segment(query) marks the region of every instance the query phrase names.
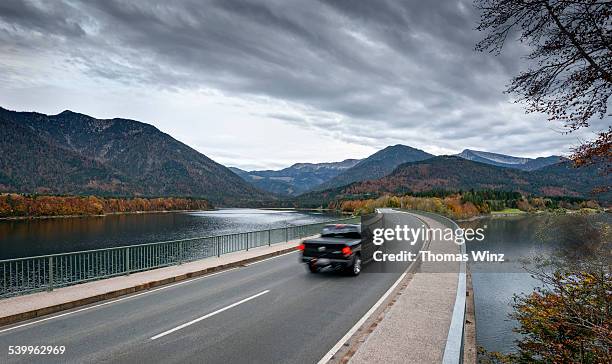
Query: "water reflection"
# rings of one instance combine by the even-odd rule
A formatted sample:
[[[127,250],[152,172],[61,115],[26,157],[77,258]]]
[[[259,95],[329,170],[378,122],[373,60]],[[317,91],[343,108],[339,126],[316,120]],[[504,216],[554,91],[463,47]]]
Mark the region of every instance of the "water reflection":
[[[84,250],[204,236],[282,227],[289,225],[299,225],[324,221],[339,216],[328,214],[292,211],[288,210],[222,209],[221,210],[183,213],[155,213],[145,214],[111,215],[103,217],[85,217],[35,220],[18,220],[0,221],[0,259],[49,254],[80,250]]]
[[[468,252],[472,250],[488,250],[492,253],[505,253],[506,262],[502,263],[470,262],[472,274],[476,314],[477,344],[490,351],[509,352],[515,350],[514,341],[518,336],[511,331],[517,324],[507,318],[512,309],[511,305],[513,294],[530,293],[540,283],[523,270],[523,259],[539,255],[549,256],[561,251],[578,256],[592,247],[588,227],[592,224],[610,224],[612,220],[610,214],[600,214],[588,216],[556,215],[545,214],[483,219],[460,224],[465,228],[486,227],[485,240],[481,242],[472,242],[467,245]]]

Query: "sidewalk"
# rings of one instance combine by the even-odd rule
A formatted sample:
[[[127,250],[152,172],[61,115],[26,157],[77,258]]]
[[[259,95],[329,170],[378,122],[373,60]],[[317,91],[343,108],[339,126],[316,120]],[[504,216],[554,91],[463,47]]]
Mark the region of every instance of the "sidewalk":
[[[187,263],[132,274],[94,281],[56,289],[50,292],[41,292],[8,298],[0,300],[0,326],[6,325],[65,310],[109,299],[171,283],[242,265],[259,260],[294,251],[302,239],[276,244],[270,246],[252,248],[247,251],[242,251],[225,254],[220,257],[209,258]]]
[[[442,363],[443,356],[457,292],[459,263],[422,262],[420,268],[414,275],[404,290],[400,292],[395,302],[388,310],[366,338],[359,344],[354,355],[350,358],[349,363],[362,364],[377,362],[392,363]],[[433,253],[459,253],[459,246],[450,241],[432,240],[428,249]],[[423,220],[433,228],[438,227],[445,227],[435,220],[419,215]]]

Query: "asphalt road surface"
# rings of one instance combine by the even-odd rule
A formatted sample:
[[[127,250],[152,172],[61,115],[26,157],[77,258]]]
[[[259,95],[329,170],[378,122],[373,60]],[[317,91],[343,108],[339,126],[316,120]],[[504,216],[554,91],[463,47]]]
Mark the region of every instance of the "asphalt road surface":
[[[202,363],[317,363],[378,300],[400,276],[402,272],[379,273],[372,262],[365,266],[360,276],[352,277],[329,272],[309,274],[303,264],[297,262],[300,254],[296,252],[250,265],[136,295],[103,305],[97,304],[86,310],[79,309],[43,317],[24,327],[0,327],[0,363],[24,362],[97,363],[101,362],[142,363],[173,362]],[[61,355],[8,355],[10,345],[17,346],[38,345],[65,346],[65,353]],[[418,227],[422,223],[411,214],[385,214],[385,225],[389,227],[399,223]],[[404,243],[401,249],[417,251],[422,244],[420,242],[411,248]],[[399,245],[389,244],[388,251],[401,250]]]

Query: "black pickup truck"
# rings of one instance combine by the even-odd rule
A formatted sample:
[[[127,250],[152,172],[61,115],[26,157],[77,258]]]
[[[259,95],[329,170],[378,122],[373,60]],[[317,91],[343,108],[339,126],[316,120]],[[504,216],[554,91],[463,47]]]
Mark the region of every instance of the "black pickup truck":
[[[306,263],[308,270],[313,273],[318,273],[322,268],[330,267],[334,270],[339,270],[355,276],[360,274],[363,262],[371,261],[373,247],[370,247],[371,244],[362,244],[362,237],[361,226],[358,224],[338,224],[334,225],[327,225],[322,229],[321,236],[317,238],[304,240],[298,249],[302,251],[301,261]]]

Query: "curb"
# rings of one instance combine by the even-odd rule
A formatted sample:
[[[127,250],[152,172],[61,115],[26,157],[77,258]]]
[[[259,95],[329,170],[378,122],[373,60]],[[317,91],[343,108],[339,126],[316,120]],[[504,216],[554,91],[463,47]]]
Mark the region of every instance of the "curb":
[[[467,287],[466,294],[467,298],[466,307],[465,327],[464,344],[464,350],[463,363],[468,364],[477,364],[476,324],[474,295],[471,272],[468,265],[466,277],[467,279]]]
[[[0,317],[0,327],[62,311],[102,301],[119,297],[160,286],[181,281],[232,268],[241,266],[253,262],[288,253],[296,250],[296,247],[292,247],[259,256],[221,265],[216,266],[176,276],[150,282],[127,288],[117,290],[81,299],[25,312],[4,317]]]

